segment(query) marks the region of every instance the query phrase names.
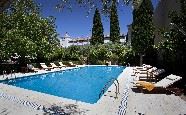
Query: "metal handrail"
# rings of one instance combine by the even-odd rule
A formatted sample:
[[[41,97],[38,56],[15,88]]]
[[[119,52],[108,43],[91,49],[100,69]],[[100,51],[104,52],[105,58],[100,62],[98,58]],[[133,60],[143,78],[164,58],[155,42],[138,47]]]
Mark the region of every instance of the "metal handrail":
[[[105,90],[108,88],[109,84],[109,83],[113,82],[116,88],[116,93],[115,91],[116,95],[115,98],[117,98],[117,94],[121,94],[119,92],[119,81],[115,78],[111,78],[104,86],[99,95],[99,99],[104,92],[105,94]],[[117,84],[115,82],[116,80]]]

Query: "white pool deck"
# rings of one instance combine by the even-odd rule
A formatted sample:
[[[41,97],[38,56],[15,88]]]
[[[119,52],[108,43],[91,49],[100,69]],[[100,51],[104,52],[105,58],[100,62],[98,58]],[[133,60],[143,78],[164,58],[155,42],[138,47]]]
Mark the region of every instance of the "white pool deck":
[[[54,104],[61,106],[69,105],[70,104],[74,104],[78,106],[78,110],[82,112],[76,114],[79,115],[116,115],[138,115],[142,114],[147,115],[182,115],[186,114],[186,102],[179,97],[180,96],[161,94],[146,94],[133,92],[131,88],[133,86],[130,82],[133,78],[131,77],[132,67],[127,67],[120,75],[118,78],[119,84],[120,93],[117,99],[109,96],[115,96],[115,88],[114,84],[111,85],[105,94],[101,98],[98,102],[94,104],[90,104],[82,102],[64,98],[51,95],[38,92],[12,86],[0,83],[0,95],[4,94],[7,96],[0,96],[0,114],[5,115],[5,114],[12,115],[32,115],[39,114],[37,115],[43,114],[43,110],[37,110],[30,106],[33,104],[27,103],[24,102],[29,102],[48,107]],[[38,73],[25,73],[27,74],[16,73],[14,77],[14,75],[0,76],[0,79],[6,79],[7,77],[11,78],[18,77],[27,76],[35,74],[41,74],[46,73],[51,71],[39,71]],[[63,69],[72,69],[72,67],[68,68]],[[52,70],[53,72],[57,70]]]

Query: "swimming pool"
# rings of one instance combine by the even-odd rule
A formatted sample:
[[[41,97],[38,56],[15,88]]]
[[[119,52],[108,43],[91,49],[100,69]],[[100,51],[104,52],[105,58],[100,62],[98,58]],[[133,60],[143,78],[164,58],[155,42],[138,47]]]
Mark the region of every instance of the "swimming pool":
[[[3,81],[3,83],[14,86],[27,89],[36,91],[53,95],[65,98],[67,98],[84,102],[91,103],[91,104],[96,103],[99,99],[99,95],[104,86],[110,79],[117,78],[121,73],[124,69],[126,67],[118,66],[88,66],[84,67],[68,70],[49,73],[45,74],[35,75],[28,77],[19,78],[14,80]]]

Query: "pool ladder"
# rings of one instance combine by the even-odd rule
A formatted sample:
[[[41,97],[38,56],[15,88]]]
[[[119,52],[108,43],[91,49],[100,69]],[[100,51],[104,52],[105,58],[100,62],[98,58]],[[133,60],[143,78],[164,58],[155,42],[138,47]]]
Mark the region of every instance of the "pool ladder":
[[[117,99],[118,98],[118,94],[120,94],[119,91],[119,81],[115,78],[111,78],[104,86],[99,95],[99,100],[102,95],[103,94],[104,94],[106,90],[107,90],[111,83],[114,83],[116,89],[115,94],[117,95],[113,98]]]

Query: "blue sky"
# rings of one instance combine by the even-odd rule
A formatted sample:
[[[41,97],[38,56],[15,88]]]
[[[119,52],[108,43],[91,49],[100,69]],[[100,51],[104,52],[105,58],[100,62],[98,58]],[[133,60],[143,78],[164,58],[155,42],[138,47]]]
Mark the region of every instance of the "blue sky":
[[[76,4],[72,4],[72,11],[66,9],[62,11],[57,10],[55,7],[55,6],[58,2],[58,0],[35,0],[42,5],[41,7],[42,15],[45,17],[49,16],[53,16],[56,18],[56,22],[57,30],[58,34],[62,37],[67,31],[72,38],[83,37],[91,36],[92,23],[94,11],[91,11],[89,15],[87,15],[87,9],[80,7]],[[120,5],[118,9],[119,22],[120,26],[120,33],[126,34],[127,32],[127,25],[131,24],[132,22],[132,8],[129,4],[129,6],[124,5]],[[102,16],[102,21],[104,29],[104,34],[109,34],[110,29],[109,18],[103,15]],[[158,2],[158,0],[152,0],[154,6],[156,6]]]

